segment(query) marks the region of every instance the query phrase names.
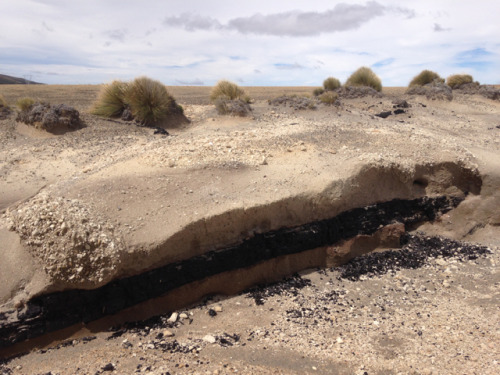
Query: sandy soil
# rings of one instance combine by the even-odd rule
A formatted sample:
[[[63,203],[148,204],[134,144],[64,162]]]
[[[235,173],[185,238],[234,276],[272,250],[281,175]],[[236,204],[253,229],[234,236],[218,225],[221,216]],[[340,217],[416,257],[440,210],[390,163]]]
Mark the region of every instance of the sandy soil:
[[[8,307],[39,293],[70,288],[94,288],[111,280],[202,253],[254,233],[329,217],[348,209],[393,199],[471,192],[463,203],[437,222],[418,228],[429,234],[486,244],[493,253],[475,260],[437,259],[420,269],[398,271],[358,281],[337,280],[339,270],[311,271],[304,275],[312,284],[268,298],[264,305],[258,305],[246,295],[214,298],[202,305],[183,310],[189,317],[174,325],[159,325],[146,335],[144,327],[107,341],[110,334],[99,330],[86,334],[96,338],[84,342],[85,332],[75,336],[75,342],[17,358],[2,366],[16,373],[97,373],[110,363],[117,373],[228,373],[498,373],[498,247],[500,243],[500,158],[499,103],[477,96],[456,94],[452,102],[434,101],[421,97],[405,97],[399,89],[387,90],[383,97],[342,100],[340,106],[320,106],[315,110],[298,111],[288,107],[270,107],[266,99],[292,92],[290,88],[255,88],[247,90],[256,100],[251,118],[220,117],[206,101],[206,88],[171,88],[192,123],[169,130],[170,136],[155,135],[152,129],[96,118],[88,113],[97,87],[84,85],[68,95],[68,87],[29,87],[36,95],[1,86],[0,91],[10,104],[23,95],[42,97],[78,107],[87,127],[80,130],[55,136],[15,122],[13,118],[0,121],[0,237],[2,248],[0,300]],[[411,105],[405,113],[382,119],[374,114],[393,109],[393,99],[404,97]],[[482,188],[473,187],[471,176],[480,175]],[[206,313],[216,306],[221,309],[214,318]],[[155,338],[167,329],[176,336]]]

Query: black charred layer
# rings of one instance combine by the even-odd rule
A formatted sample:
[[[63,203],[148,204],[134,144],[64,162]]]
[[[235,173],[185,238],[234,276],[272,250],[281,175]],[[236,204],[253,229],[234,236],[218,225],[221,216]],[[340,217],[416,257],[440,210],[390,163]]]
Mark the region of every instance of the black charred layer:
[[[385,274],[392,271],[397,271],[403,269],[417,269],[429,263],[429,259],[434,259],[440,257],[445,259],[453,257],[462,261],[473,260],[491,253],[491,251],[488,247],[460,242],[436,236],[428,237],[406,233],[401,239],[403,247],[398,251],[391,250],[378,253],[371,253],[351,260],[337,269],[341,271],[339,279],[347,279],[351,281],[359,281],[362,277],[370,278]]]
[[[238,244],[158,268],[135,276],[115,280],[106,285],[94,290],[71,290],[40,296],[28,301],[23,310],[0,312],[0,348],[76,324],[89,322],[166,293],[183,285],[227,271],[246,267],[281,256],[293,254],[324,246],[332,245],[339,241],[362,234],[369,235],[374,233],[382,226],[397,222],[404,223],[407,227],[420,222],[431,221],[438,215],[448,211],[455,207],[461,202],[462,198],[442,196],[433,198],[425,197],[412,200],[394,200],[362,208],[358,208],[343,212],[335,217],[290,228],[285,228],[256,235]]]

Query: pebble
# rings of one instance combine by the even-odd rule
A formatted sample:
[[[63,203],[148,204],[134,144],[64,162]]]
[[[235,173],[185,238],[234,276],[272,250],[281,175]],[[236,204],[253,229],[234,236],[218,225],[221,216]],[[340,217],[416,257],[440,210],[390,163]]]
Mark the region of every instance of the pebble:
[[[214,307],[214,311],[218,313],[222,312],[223,310],[222,306],[220,305],[218,305]]]
[[[175,323],[177,321],[178,317],[178,313],[177,312],[173,312],[175,313],[172,313],[170,317],[169,317],[167,321],[170,323]]]
[[[168,330],[164,330],[163,332],[163,336],[166,337],[173,337],[175,335],[172,331]]]
[[[205,335],[202,340],[208,343],[212,344],[216,342],[216,338],[214,336],[210,335]]]

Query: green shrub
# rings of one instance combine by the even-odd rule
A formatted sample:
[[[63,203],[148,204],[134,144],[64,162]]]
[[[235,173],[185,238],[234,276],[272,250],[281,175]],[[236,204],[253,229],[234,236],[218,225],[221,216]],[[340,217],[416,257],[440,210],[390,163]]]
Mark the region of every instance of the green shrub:
[[[381,92],[382,88],[382,84],[380,79],[370,68],[366,67],[361,67],[353,73],[351,75],[346,82],[344,86],[362,86],[371,87],[377,91]]]
[[[18,100],[17,99],[16,106],[22,111],[26,111],[30,109],[31,107],[35,102],[32,98],[26,97]]]
[[[317,88],[313,90],[313,95],[317,97],[318,96],[319,96],[325,92],[324,88]]]
[[[444,83],[445,81],[436,73],[432,71],[428,70],[423,70],[423,71],[413,78],[409,85],[409,87],[418,86],[423,86],[427,84],[431,83],[437,80],[437,82]]]
[[[231,100],[241,99],[240,98],[245,95],[244,91],[236,84],[226,80],[221,80],[213,87],[210,96],[211,101],[214,102],[219,98]]]
[[[334,92],[330,91],[326,91],[328,92],[325,92],[319,96],[320,101],[325,104],[330,105],[334,104],[337,100],[338,98],[338,94]]]
[[[326,91],[331,91],[336,90],[336,89],[341,87],[341,84],[339,80],[333,77],[329,77],[323,81],[323,86]]]
[[[127,89],[129,84],[126,82],[118,81],[114,81],[102,87],[97,100],[92,111],[92,113],[99,116],[111,118],[114,117],[120,117],[124,111],[128,106],[125,99]]]
[[[471,75],[465,74],[457,74],[447,77],[446,84],[452,88],[457,88],[464,84],[474,83],[473,82],[473,78]]]
[[[168,92],[165,86],[161,82],[145,77],[139,77],[129,84],[125,91],[125,101],[130,107],[132,114],[137,121],[144,125],[151,125],[160,122],[166,118],[168,114],[174,111],[178,111],[178,107],[173,98]]]
[[[7,103],[4,97],[2,97],[4,96],[0,94],[0,107],[8,107]]]

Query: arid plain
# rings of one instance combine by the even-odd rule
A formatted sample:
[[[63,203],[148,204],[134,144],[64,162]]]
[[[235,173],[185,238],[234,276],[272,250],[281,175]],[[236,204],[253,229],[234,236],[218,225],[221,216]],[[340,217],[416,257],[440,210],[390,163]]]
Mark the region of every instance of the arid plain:
[[[0,304],[0,317],[24,315],[32,297],[70,290],[90,290],[176,262],[180,262],[247,241],[264,234],[334,218],[343,213],[396,200],[407,201],[445,196],[457,203],[427,222],[407,220],[402,227],[411,234],[429,238],[441,236],[458,241],[447,254],[430,252],[421,266],[407,269],[396,258],[385,265],[387,272],[369,272],[356,279],[343,277],[342,268],[331,266],[344,249],[356,255],[369,250],[393,248],[382,241],[384,228],[370,236],[352,238],[251,264],[188,283],[166,294],[87,324],[81,323],[2,352],[4,356],[30,349],[29,353],[0,362],[0,371],[5,374],[172,373],[215,374],[236,373],[407,374],[498,374],[500,367],[499,348],[500,144],[500,102],[454,90],[451,102],[405,94],[405,88],[385,88],[381,95],[339,99],[337,105],[316,104],[316,108],[299,110],[289,105],[269,105],[268,100],[284,95],[311,95],[312,87],[245,87],[253,102],[250,117],[219,116],[209,101],[210,87],[168,87],[190,122],[167,125],[168,137],[129,122],[101,119],[89,113],[100,86],[0,85],[0,93],[11,106],[21,97],[76,107],[85,127],[56,136],[15,121],[15,113],[0,122]],[[279,284],[239,293],[259,283],[276,281],[295,272],[301,273]],[[133,325],[119,326],[123,322],[160,315],[166,316]],[[83,235],[87,242],[70,245]],[[488,248],[476,254],[475,245]],[[376,115],[391,110],[386,119]]]

